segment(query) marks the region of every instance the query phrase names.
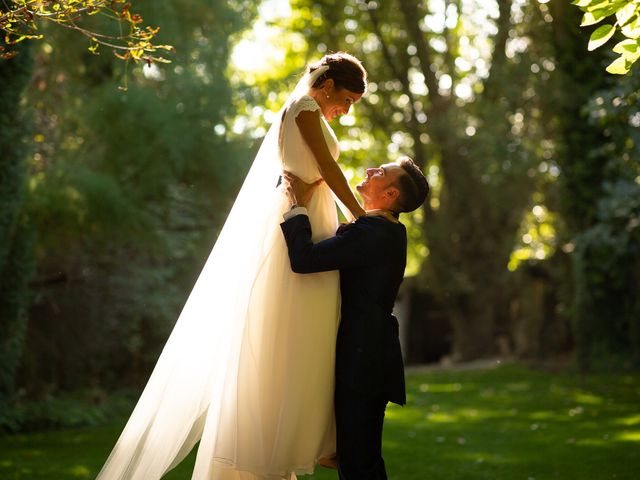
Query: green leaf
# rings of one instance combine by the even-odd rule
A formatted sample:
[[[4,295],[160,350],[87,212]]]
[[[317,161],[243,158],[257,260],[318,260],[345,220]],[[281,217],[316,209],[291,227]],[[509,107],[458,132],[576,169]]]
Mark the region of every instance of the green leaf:
[[[612,50],[616,53],[621,54],[627,52],[636,53],[638,50],[639,44],[638,46],[638,41],[631,39],[625,39],[614,46]]]
[[[596,19],[601,20],[609,16],[617,13],[621,6],[620,4],[613,4],[606,6],[591,10],[591,11]]]
[[[612,37],[616,30],[613,25],[606,24],[599,27],[591,34],[588,46],[588,50],[591,51],[596,49],[608,41]]]
[[[623,26],[621,28],[622,33],[628,38],[640,38],[640,20],[636,17],[635,19],[627,23]]]
[[[577,6],[581,8],[585,8],[590,9],[597,8],[598,5],[609,1],[607,0],[573,0],[572,4]]]
[[[598,23],[603,19],[598,19],[590,12],[588,12],[584,14],[581,24],[579,25],[582,26],[586,26],[593,25]]]
[[[638,51],[629,51],[625,50],[624,52],[623,50],[622,56],[631,64],[635,63],[640,57],[640,52]]]
[[[637,15],[638,11],[638,6],[634,3],[629,3],[621,9],[616,12],[616,16],[618,23],[621,27],[626,25],[634,15]]]
[[[606,69],[606,71],[612,74],[617,74],[621,75],[629,72],[631,65],[625,58],[621,56],[612,62]]]
[[[607,17],[615,13],[619,7],[614,4],[599,8],[593,8],[595,9],[588,8],[586,13],[584,15],[580,26],[586,26],[593,25],[598,23]]]

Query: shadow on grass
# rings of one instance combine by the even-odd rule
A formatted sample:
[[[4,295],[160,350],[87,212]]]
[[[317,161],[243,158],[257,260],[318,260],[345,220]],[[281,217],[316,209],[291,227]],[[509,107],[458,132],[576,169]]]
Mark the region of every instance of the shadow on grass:
[[[506,366],[493,370],[457,372],[433,372],[408,376],[409,405],[403,408],[393,405],[388,408],[384,436],[384,449],[390,480],[431,480],[598,479],[635,480],[640,470],[640,378],[627,375],[590,376],[582,386],[572,375],[543,373],[516,366]],[[117,438],[124,422],[97,428],[69,430],[0,438],[0,478],[4,480],[57,480],[94,478]],[[191,456],[164,478],[171,480],[190,479],[195,455]],[[315,475],[303,478],[310,480],[337,479],[334,471],[318,469]]]

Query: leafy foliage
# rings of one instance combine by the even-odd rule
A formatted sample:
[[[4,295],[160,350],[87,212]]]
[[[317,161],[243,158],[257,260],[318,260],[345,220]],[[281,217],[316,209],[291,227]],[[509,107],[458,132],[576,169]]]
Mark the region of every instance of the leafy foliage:
[[[557,143],[557,160],[561,173],[559,181],[561,191],[559,195],[558,207],[562,212],[569,236],[592,225],[597,212],[597,203],[602,194],[602,180],[606,177],[605,168],[608,153],[600,147],[607,141],[604,129],[593,123],[588,121],[588,113],[584,108],[597,93],[608,86],[613,78],[598,74],[605,56],[605,51],[598,51],[583,57],[579,63],[575,61],[577,56],[583,55],[585,40],[588,36],[588,32],[578,27],[579,19],[579,11],[564,2],[551,2],[549,7],[551,13],[557,20],[553,22],[553,35],[551,39],[552,54],[555,58],[556,67],[554,73],[557,87],[549,92],[549,111],[553,133]]]
[[[576,287],[576,326],[582,363],[593,368],[602,368],[610,365],[621,366],[636,366],[640,364],[640,301],[637,294],[637,287],[640,283],[640,173],[640,139],[635,125],[640,121],[640,111],[638,107],[638,80],[630,76],[616,86],[598,93],[588,105],[589,122],[608,132],[607,141],[599,147],[607,153],[606,176],[603,195],[598,201],[596,218],[592,225],[580,233],[576,239],[575,263]]]
[[[10,46],[27,39],[40,39],[45,38],[38,26],[39,22],[50,22],[78,32],[88,38],[90,42],[89,51],[97,55],[99,46],[103,46],[113,49],[114,55],[123,60],[167,62],[163,57],[157,56],[156,52],[164,50],[173,50],[172,46],[152,43],[160,28],[142,27],[143,19],[140,15],[130,11],[131,4],[123,0],[67,0],[48,2],[37,0],[9,0],[0,16],[0,30],[5,31],[5,43]],[[78,20],[95,15],[108,19],[112,32],[106,31],[96,31],[90,27],[81,26]],[[17,50],[8,50],[0,44],[0,58],[11,58],[17,54]],[[114,31],[116,25],[118,32]]]
[[[104,392],[97,390],[76,391],[74,395],[66,395],[55,397],[47,397],[34,400],[16,398],[0,412],[0,434],[49,430],[54,429],[73,428],[102,425],[110,421],[118,420],[129,413],[137,397],[137,392],[122,391],[107,397]]]
[[[22,57],[9,62],[0,62],[0,82],[2,86],[2,94],[0,98],[0,149],[2,153],[2,162],[0,162],[0,203],[2,207],[2,214],[0,218],[0,366],[0,410],[14,391],[17,369],[23,353],[29,295],[27,286],[33,274],[33,251],[34,243],[32,226],[25,214],[25,191],[27,171],[24,159],[31,148],[25,137],[31,129],[30,117],[23,111],[20,100],[22,92],[31,73],[32,59],[29,50],[24,48]]]
[[[613,23],[606,23],[598,27],[592,32],[589,40],[588,49],[593,50],[603,45],[617,33],[621,33],[626,38],[615,45],[612,50],[619,55],[606,69],[610,74],[627,74],[632,66],[640,57],[640,4],[634,0],[575,0],[571,3],[580,8],[584,13],[581,24],[585,27],[598,24],[604,21],[611,21],[613,16]]]
[[[32,284],[33,298],[19,385],[31,395],[96,385],[135,384],[145,380],[216,237],[255,150],[251,142],[227,136],[234,113],[226,71],[232,35],[246,26],[252,15],[254,2],[238,3],[178,0],[145,6],[140,12],[148,19],[162,21],[163,29],[174,40],[179,52],[173,64],[131,70],[128,92],[117,91],[119,61],[111,56],[91,56],[77,40],[75,32],[48,27],[46,39],[36,45],[37,68],[24,103],[35,110],[35,131],[29,136],[36,150],[26,159],[29,170],[27,205],[29,214],[38,231],[37,256],[38,273]]]
[[[582,361],[592,368],[635,367],[640,364],[640,302],[637,295],[637,287],[640,281],[638,274],[640,269],[640,186],[634,181],[620,181],[606,188],[607,196],[601,200],[599,220],[594,226],[580,234],[576,239],[577,309],[578,333],[580,337]]]
[[[634,277],[627,268],[633,268],[637,239],[625,232],[625,225],[636,215],[633,210],[633,185],[638,174],[636,112],[636,98],[637,80],[630,76],[616,78],[598,75],[606,52],[596,51],[575,63],[588,32],[578,27],[579,10],[558,2],[550,4],[551,10],[560,21],[554,22],[555,34],[553,38],[561,96],[556,97],[555,112],[558,131],[561,175],[560,180],[559,203],[566,227],[565,238],[560,240],[567,252],[572,252],[573,298],[571,302],[577,355],[581,369],[600,369],[633,365],[635,353],[633,334],[637,317],[634,287],[624,284]],[[619,205],[628,203],[630,210],[620,209]]]

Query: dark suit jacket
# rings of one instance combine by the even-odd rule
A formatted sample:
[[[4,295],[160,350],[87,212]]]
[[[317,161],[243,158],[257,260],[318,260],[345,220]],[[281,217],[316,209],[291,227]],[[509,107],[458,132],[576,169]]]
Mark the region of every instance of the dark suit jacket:
[[[313,244],[311,238],[311,227],[307,215],[297,215],[281,224],[288,247],[292,270],[297,273],[310,273],[339,269],[342,301],[341,318],[336,347],[336,375],[339,382],[362,393],[403,405],[406,401],[403,363],[399,340],[398,322],[392,314],[393,305],[403,278],[406,261],[406,230],[402,224],[391,222],[380,216],[365,216],[352,223],[339,228],[335,237]]]

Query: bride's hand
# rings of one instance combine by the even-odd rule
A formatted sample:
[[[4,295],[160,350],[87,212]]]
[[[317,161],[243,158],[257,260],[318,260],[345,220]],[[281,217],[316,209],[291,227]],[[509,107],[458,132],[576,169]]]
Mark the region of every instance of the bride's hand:
[[[303,181],[301,179],[290,172],[284,170],[283,174],[284,184],[284,189],[291,204],[306,207],[308,204],[316,188],[323,182],[322,178],[310,184]]]

